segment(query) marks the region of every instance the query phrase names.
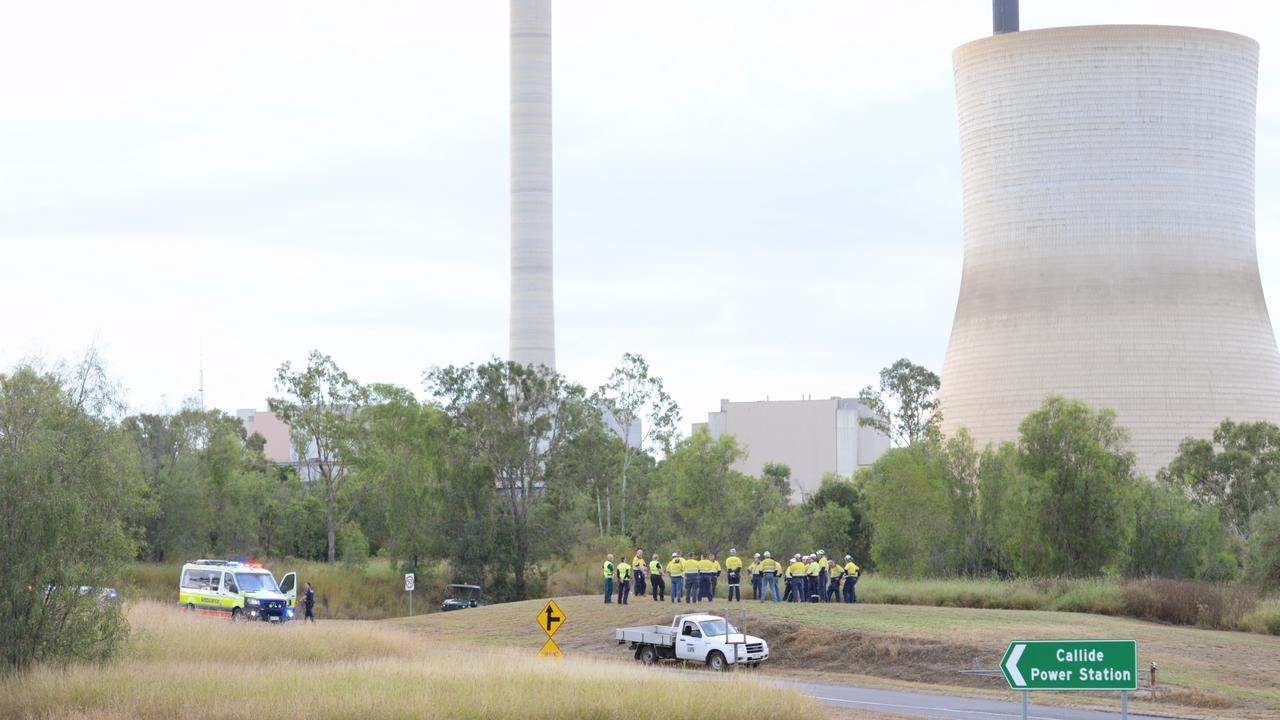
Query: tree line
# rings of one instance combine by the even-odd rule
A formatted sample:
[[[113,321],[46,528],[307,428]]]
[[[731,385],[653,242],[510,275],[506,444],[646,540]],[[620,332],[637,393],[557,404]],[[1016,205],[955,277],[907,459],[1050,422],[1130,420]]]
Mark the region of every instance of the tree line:
[[[179,562],[202,556],[283,557],[359,562],[378,555],[410,572],[443,566],[454,579],[482,583],[495,601],[542,595],[551,563],[606,543],[722,551],[732,546],[779,552],[816,548],[852,554],[866,568],[908,576],[1147,576],[1280,583],[1280,426],[1224,421],[1209,438],[1185,440],[1176,458],[1153,479],[1140,478],[1113,412],[1053,395],[1021,422],[1017,441],[979,448],[965,432],[946,439],[937,432],[936,375],[903,359],[883,371],[880,385],[861,394],[875,412],[869,422],[894,438],[896,447],[852,477],[825,476],[818,491],[793,506],[789,468],[769,463],[758,478],[734,469],[745,451],[732,436],[678,435],[679,411],[643,358],[628,354],[602,386],[590,391],[549,369],[496,361],[426,370],[420,393],[390,385],[360,383],[318,351],[301,366],[281,365],[270,406],[289,426],[300,466],[281,466],[264,458],[264,441],[231,415],[194,406],[166,414],[125,414],[123,398],[93,353],[76,365],[22,365],[0,376],[0,649],[6,666],[105,652],[127,630],[119,612],[72,588],[113,585],[129,560]]]

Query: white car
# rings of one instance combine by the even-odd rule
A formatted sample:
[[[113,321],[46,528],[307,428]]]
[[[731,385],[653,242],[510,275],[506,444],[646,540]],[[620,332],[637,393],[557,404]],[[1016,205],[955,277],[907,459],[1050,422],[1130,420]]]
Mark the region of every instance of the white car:
[[[615,638],[620,645],[629,643],[635,654],[635,658],[649,665],[661,659],[673,659],[701,662],[717,672],[735,664],[745,664],[755,667],[768,658],[768,645],[762,638],[743,634],[723,617],[707,614],[686,614],[674,616],[671,626],[654,625],[620,628],[615,631]]]

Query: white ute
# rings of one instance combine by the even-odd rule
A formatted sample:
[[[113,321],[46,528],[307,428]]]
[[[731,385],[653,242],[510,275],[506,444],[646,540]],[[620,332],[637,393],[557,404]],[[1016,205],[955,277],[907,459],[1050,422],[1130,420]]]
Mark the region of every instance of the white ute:
[[[768,658],[768,644],[761,638],[742,634],[724,618],[707,614],[684,614],[675,616],[670,626],[655,625],[620,628],[616,630],[615,638],[619,644],[629,643],[635,654],[635,658],[649,665],[660,659],[675,659],[705,663],[713,670],[724,670],[728,665],[745,664],[755,667]]]

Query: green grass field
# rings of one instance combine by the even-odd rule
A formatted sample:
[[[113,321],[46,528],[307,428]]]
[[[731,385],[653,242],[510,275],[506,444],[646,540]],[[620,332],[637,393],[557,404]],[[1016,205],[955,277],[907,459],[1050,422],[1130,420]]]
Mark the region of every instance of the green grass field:
[[[346,718],[588,718],[630,720],[727,720],[731,718],[772,719],[781,705],[810,716],[824,715],[824,709],[793,691],[752,683],[742,676],[724,677],[725,682],[703,683],[686,675],[629,665],[593,662],[586,657],[540,658],[527,648],[479,647],[452,643],[389,623],[330,621],[313,625],[241,623],[190,615],[162,603],[138,602],[128,609],[133,635],[123,656],[104,665],[79,665],[64,669],[44,667],[0,680],[0,718],[96,718],[138,720],[198,716],[232,720],[258,720],[265,717]],[[698,695],[700,702],[635,702],[635,698],[666,698]]]
[[[771,645],[770,672],[873,677],[893,682],[927,683],[973,689],[973,681],[957,673],[979,659],[985,668],[995,668],[1007,644],[1014,639],[1127,638],[1138,639],[1141,665],[1157,660],[1163,689],[1152,702],[1148,693],[1135,694],[1134,704],[1147,706],[1146,712],[1194,712],[1230,710],[1230,717],[1280,717],[1280,638],[1266,635],[1187,628],[1123,618],[1079,613],[864,604],[844,605],[759,604],[749,601],[739,604],[716,602],[711,606],[750,633],[764,637]],[[630,660],[630,653],[612,641],[616,626],[669,622],[672,614],[690,606],[636,599],[628,606],[604,605],[598,596],[557,598],[568,619],[555,638],[569,655]],[[537,647],[543,637],[534,620],[544,601],[528,601],[409,619],[388,620],[387,624],[407,626],[442,640],[474,643],[483,647]],[[1002,681],[992,680],[982,686],[993,691],[1005,688]]]

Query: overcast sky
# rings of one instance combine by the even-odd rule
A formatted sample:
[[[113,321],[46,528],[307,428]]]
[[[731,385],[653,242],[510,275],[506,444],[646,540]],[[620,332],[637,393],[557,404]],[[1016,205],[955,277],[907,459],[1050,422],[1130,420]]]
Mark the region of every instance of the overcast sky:
[[[227,1],[5,2],[0,43],[0,368],[30,356],[71,357],[96,340],[135,411],[171,410],[196,393],[201,353],[208,406],[265,408],[276,366],[318,347],[362,381],[394,382],[420,391],[423,369],[506,356],[508,288],[508,7],[503,0],[377,2]],[[940,372],[959,286],[962,250],[958,148],[950,51],[990,32],[990,1],[557,0],[554,12],[555,216],[558,369],[591,388],[600,383],[625,351],[644,354],[683,408],[683,429],[718,407],[718,401],[854,395],[891,361],[905,356]],[[1244,33],[1262,43],[1258,128],[1258,243],[1262,278],[1275,314],[1280,286],[1280,9],[1256,0],[1106,2],[1023,0],[1022,28],[1112,23],[1199,25]]]

